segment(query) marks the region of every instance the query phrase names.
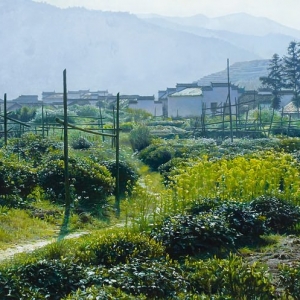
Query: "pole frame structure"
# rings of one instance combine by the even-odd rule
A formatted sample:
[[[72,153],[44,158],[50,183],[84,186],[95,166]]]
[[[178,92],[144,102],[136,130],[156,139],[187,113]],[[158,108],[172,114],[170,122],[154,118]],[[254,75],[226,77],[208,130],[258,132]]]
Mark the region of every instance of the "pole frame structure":
[[[228,87],[228,94],[229,110],[230,126],[230,134],[231,142],[233,142],[233,133],[232,116],[231,99],[230,95],[230,91],[231,87],[229,75],[229,59],[227,59],[227,71]]]
[[[71,203],[70,188],[69,177],[69,162],[68,156],[69,158],[68,149],[68,125],[67,120],[68,122],[67,107],[67,83],[66,68],[63,72],[63,94],[64,122],[64,166],[65,166],[64,170],[65,180],[65,217],[66,217],[70,215]]]
[[[6,147],[7,145],[8,132],[7,129],[7,95],[5,92],[4,97],[4,143]]]
[[[115,200],[116,216],[119,217],[120,215],[120,190],[119,167],[120,163],[119,158],[119,143],[120,132],[119,115],[120,104],[119,97],[119,92],[117,95],[117,102],[116,121],[116,145],[115,143],[116,149],[116,191]]]

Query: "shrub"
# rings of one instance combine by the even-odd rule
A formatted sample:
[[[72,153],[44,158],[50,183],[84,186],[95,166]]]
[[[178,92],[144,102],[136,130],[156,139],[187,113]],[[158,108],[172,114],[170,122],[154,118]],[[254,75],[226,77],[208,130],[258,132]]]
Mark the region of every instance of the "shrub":
[[[0,203],[1,205],[5,205],[11,207],[15,207],[17,203],[13,202],[15,201],[9,202],[16,196],[26,199],[26,198],[34,189],[37,185],[37,175],[34,169],[33,169],[28,166],[18,162],[0,161],[0,195],[5,196],[8,202],[4,199],[4,203]]]
[[[158,168],[159,173],[163,176],[165,185],[166,184],[168,184],[173,181],[172,180],[171,178],[175,175],[177,170],[180,168],[185,168],[189,163],[183,158],[176,157],[171,159],[165,163],[161,164]]]
[[[62,149],[62,143],[52,140],[48,138],[44,138],[39,135],[34,135],[32,132],[27,134],[23,134],[21,138],[15,139],[10,139],[7,149],[7,152],[17,153],[21,158],[26,160],[26,162],[32,162],[33,166],[39,165],[44,155],[51,153],[52,150]]]
[[[175,153],[174,149],[167,145],[161,145],[159,146],[155,144],[152,144],[144,149],[139,153],[139,157],[145,164],[149,165],[152,170],[158,170],[159,166],[166,163],[171,160]]]
[[[284,138],[279,140],[279,149],[280,149],[286,152],[291,153],[295,152],[300,150],[300,139],[298,138]]]
[[[219,207],[214,210],[214,214],[224,216],[227,222],[229,228],[234,229],[239,237],[239,240],[249,243],[254,239],[255,240],[265,233],[266,233],[265,219],[248,204],[231,201],[227,201],[222,203]]]
[[[17,267],[12,267],[4,272],[6,277],[1,277],[3,282],[3,278],[6,284],[3,289],[0,289],[0,299],[6,299],[60,299],[73,291],[77,290],[79,287],[84,286],[85,282],[81,279],[86,277],[85,270],[82,266],[59,260],[39,260],[34,262],[30,262]]]
[[[271,231],[276,232],[283,232],[292,228],[298,223],[300,222],[300,208],[292,203],[275,197],[267,196],[256,197],[250,204],[250,207],[258,213],[265,218],[266,225]]]
[[[161,257],[164,255],[164,247],[159,243],[142,234],[138,234],[119,231],[115,233],[112,232],[108,235],[93,237],[87,244],[86,240],[75,254],[75,261],[83,262],[82,261],[88,260],[88,264],[97,265],[104,265],[108,267],[128,262],[135,258],[144,259],[150,258],[149,259]],[[88,253],[88,257],[84,257],[86,253]]]
[[[81,136],[82,137],[80,137],[73,139],[72,143],[71,144],[73,149],[77,149],[81,150],[88,149],[92,146],[92,143],[87,140],[86,138]]]
[[[119,161],[119,191],[121,195],[125,195],[125,191],[130,193],[132,189],[138,178],[138,174],[136,170],[128,163],[125,161]],[[101,164],[105,166],[110,172],[115,179],[116,177],[117,170],[116,166],[116,162],[114,161],[102,161]]]
[[[131,132],[129,131],[133,130],[134,126],[134,123],[130,122],[124,122],[120,124],[120,129],[121,127],[122,132]]]
[[[69,159],[69,174],[73,196],[78,202],[78,206],[88,210],[92,210],[98,208],[104,208],[107,203],[107,197],[112,194],[114,187],[114,181],[106,167],[102,166],[87,158]],[[48,196],[52,201],[63,202],[64,190],[64,162],[62,157],[59,158],[54,156],[49,158],[41,167],[38,173],[40,185],[44,188]]]
[[[284,291],[283,293],[285,297],[285,299],[299,299],[300,291],[300,265],[298,264],[291,266],[284,264],[278,266],[279,270],[280,286],[283,290]]]
[[[192,261],[188,259],[185,263],[185,270],[189,275],[189,281],[191,285],[191,289],[198,294],[203,293],[210,297],[205,299],[248,299],[252,300],[259,299],[266,300],[271,299],[275,299],[275,289],[271,281],[271,277],[265,265],[258,263],[251,264],[244,262],[242,258],[231,254],[228,259],[213,259]]]
[[[139,151],[145,148],[150,145],[151,141],[150,131],[148,127],[144,125],[140,125],[132,130],[131,131],[129,135],[129,140],[133,151]]]
[[[67,296],[64,300],[84,300],[86,299],[93,300],[106,299],[104,300],[112,299],[137,300],[136,296],[131,295],[127,294],[119,289],[121,288],[117,288],[110,286],[97,286],[93,285],[93,286],[85,288],[86,289],[79,289],[75,292]],[[138,297],[139,300],[147,300],[146,296],[140,295]]]
[[[99,109],[97,107],[90,105],[85,105],[79,106],[81,105],[76,105],[75,108],[75,110],[78,116],[85,117],[95,117],[99,116]]]
[[[166,248],[167,253],[173,258],[177,258],[181,256],[194,255],[223,250],[233,248],[236,234],[235,230],[231,229],[226,225],[226,221],[223,217],[209,213],[203,213],[198,215],[178,215],[166,218],[158,227],[152,230],[151,235],[154,239],[162,243]]]
[[[146,299],[174,299],[179,292],[183,292],[187,290],[188,284],[184,277],[181,274],[180,268],[176,265],[164,260],[141,260],[135,259],[129,263],[115,266],[107,270],[101,269],[99,274],[101,278],[100,282],[104,285],[112,286],[116,288],[120,288],[128,294],[138,296],[141,294],[146,296]]]

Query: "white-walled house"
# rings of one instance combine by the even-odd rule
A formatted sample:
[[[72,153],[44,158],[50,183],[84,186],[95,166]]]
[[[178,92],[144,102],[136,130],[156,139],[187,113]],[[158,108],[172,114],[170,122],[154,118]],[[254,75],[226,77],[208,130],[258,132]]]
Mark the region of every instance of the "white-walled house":
[[[168,117],[186,117],[201,116],[202,112],[202,108],[203,98],[202,91],[200,87],[195,87],[193,88],[186,88],[182,90],[169,95],[168,98]]]
[[[223,112],[222,106],[230,104],[229,103],[228,83],[213,83],[209,86],[200,86],[196,83],[191,83],[189,84],[177,84],[175,89],[168,89],[165,91],[159,91],[159,99],[163,105],[164,116],[171,117],[185,117],[200,116],[205,108],[205,114],[209,115]],[[232,105],[234,105],[245,90],[235,85],[231,84],[230,87],[230,100]],[[234,115],[236,111],[236,107],[232,106],[232,112]]]
[[[137,96],[136,98],[129,101],[129,108],[137,109],[141,109],[146,111],[150,113],[154,116],[162,116],[162,105],[161,101],[155,101],[155,97],[153,96]]]

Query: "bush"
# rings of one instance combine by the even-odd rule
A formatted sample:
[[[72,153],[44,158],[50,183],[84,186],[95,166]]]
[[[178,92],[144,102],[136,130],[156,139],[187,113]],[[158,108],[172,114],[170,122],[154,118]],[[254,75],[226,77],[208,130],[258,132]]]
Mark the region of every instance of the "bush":
[[[27,196],[32,192],[37,185],[37,175],[34,169],[30,168],[30,167],[18,162],[0,161],[0,195],[7,197],[0,202],[1,205],[5,205],[11,207],[18,207],[19,200],[17,203],[12,199],[17,199],[16,196],[21,197],[25,201]]]
[[[15,139],[10,139],[7,149],[8,154],[10,152],[18,154],[21,158],[26,160],[26,162],[31,162],[34,166],[38,166],[41,162],[42,158],[47,154],[51,153],[53,150],[62,149],[63,144],[48,138],[44,138],[39,135],[35,135],[32,133],[27,134],[23,134],[21,138]]]
[[[134,123],[130,122],[124,122],[120,124],[120,128],[122,131],[123,132],[131,132],[129,131],[133,130],[134,126]]]
[[[161,257],[164,255],[164,247],[160,244],[146,236],[142,234],[137,234],[119,231],[119,232],[92,239],[88,244],[86,243],[81,247],[79,251],[75,253],[75,260],[81,262],[82,260],[88,259],[88,263],[94,265],[104,265],[108,267],[128,262],[135,258],[144,259],[150,258],[149,259]],[[85,258],[85,253],[89,253],[89,257]]]
[[[137,300],[136,296],[126,294],[125,292],[121,291],[121,289],[110,286],[96,286],[92,286],[84,289],[83,290],[79,289],[74,293],[71,294],[67,296],[64,300],[84,300],[86,299],[93,300],[106,299],[104,300],[112,299]],[[147,300],[146,296],[140,295],[138,297],[139,300]]]
[[[282,288],[284,292],[283,293],[285,297],[285,299],[299,299],[300,291],[300,265],[298,264],[297,264],[293,266],[289,266],[285,264],[281,265],[279,265],[279,275],[281,288]]]
[[[251,300],[260,299],[262,300],[275,299],[275,289],[271,281],[271,277],[265,265],[258,263],[251,264],[244,262],[242,258],[231,254],[228,259],[219,259],[215,258],[206,260],[188,261],[185,262],[185,270],[189,275],[189,282],[194,293],[207,295],[210,297],[202,299],[247,299]]]
[[[216,252],[222,250],[227,249],[227,250],[233,247],[236,234],[235,230],[228,227],[224,218],[224,217],[208,213],[203,213],[198,215],[178,215],[166,218],[158,227],[152,230],[151,235],[154,239],[162,243],[166,248],[167,253],[169,254],[171,258],[177,258],[181,256],[195,255],[199,254]]]
[[[259,238],[259,236],[266,233],[265,219],[247,203],[242,203],[229,201],[222,204],[214,210],[214,214],[218,215],[222,215],[226,220],[229,228],[234,229],[237,233],[239,241],[243,241],[249,243]]]
[[[71,191],[73,194],[73,200],[77,200],[79,208],[91,210],[100,208],[104,208],[107,204],[107,197],[112,194],[114,187],[114,181],[106,167],[102,166],[87,158],[69,159],[69,174],[71,186]],[[38,174],[40,184],[46,192],[48,197],[53,201],[63,203],[64,199],[64,161],[62,157],[50,157],[41,167]]]
[[[131,131],[129,135],[129,140],[133,151],[140,151],[150,145],[151,141],[150,131],[148,127],[144,125],[140,125],[132,130]]]
[[[188,283],[181,274],[182,272],[178,266],[164,260],[141,260],[135,259],[129,263],[115,266],[107,270],[103,269],[99,270],[101,279],[100,282],[104,285],[112,286],[116,288],[121,288],[123,292],[137,297],[142,294],[146,296],[146,299],[174,299],[179,292],[187,291]]]
[[[60,260],[38,260],[38,261],[25,264],[18,267],[13,267],[5,271],[5,278],[2,274],[2,280],[0,280],[5,282],[4,288],[0,289],[0,299],[56,299],[57,300],[82,286],[86,283],[81,279],[86,277],[85,270],[82,266],[68,262],[64,262]]]
[[[161,145],[159,146],[155,144],[153,144],[142,150],[139,154],[139,158],[153,170],[158,170],[159,166],[166,163],[171,160],[175,153],[174,149],[167,145]]]
[[[293,228],[296,224],[300,222],[300,208],[292,203],[273,197],[262,196],[253,200],[250,204],[251,209],[255,211],[261,215],[265,220],[266,225],[269,230],[273,232],[285,232],[285,231]]]
[[[292,152],[299,151],[300,149],[300,139],[298,138],[284,138],[279,140],[279,149],[289,153],[294,153]]]
[[[138,178],[138,174],[136,170],[130,165],[127,162],[123,161],[119,161],[119,193],[124,196],[125,192],[129,192],[130,193],[132,189]],[[102,160],[101,165],[105,166],[110,172],[115,179],[116,177],[117,170],[116,166],[116,162],[114,161],[103,161]]]
[[[75,139],[74,138],[71,144],[72,148],[75,149],[83,150],[88,149],[92,146],[92,143],[88,141],[85,137],[79,137]]]

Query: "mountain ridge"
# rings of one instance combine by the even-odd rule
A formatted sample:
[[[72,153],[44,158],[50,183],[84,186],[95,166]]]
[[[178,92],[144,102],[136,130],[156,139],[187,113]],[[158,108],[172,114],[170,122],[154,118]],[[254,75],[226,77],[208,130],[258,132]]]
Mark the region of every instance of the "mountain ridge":
[[[0,38],[4,45],[0,49],[0,93],[7,93],[9,99],[15,98],[21,94],[40,94],[44,91],[62,91],[62,71],[67,68],[68,80],[68,89],[108,90],[113,93],[154,95],[160,89],[176,85],[177,82],[192,82],[209,74],[217,72],[225,68],[228,57],[233,65],[237,62],[259,60],[265,58],[260,52],[255,53],[244,43],[239,42],[242,38],[234,34],[235,40],[227,38],[221,39],[222,32],[218,31],[214,36],[182,31],[180,26],[173,28],[167,28],[142,19],[131,13],[96,11],[79,8],[61,9],[45,3],[35,2],[28,0],[18,0],[12,1],[2,0],[0,7]],[[283,40],[278,38],[277,44]]]

